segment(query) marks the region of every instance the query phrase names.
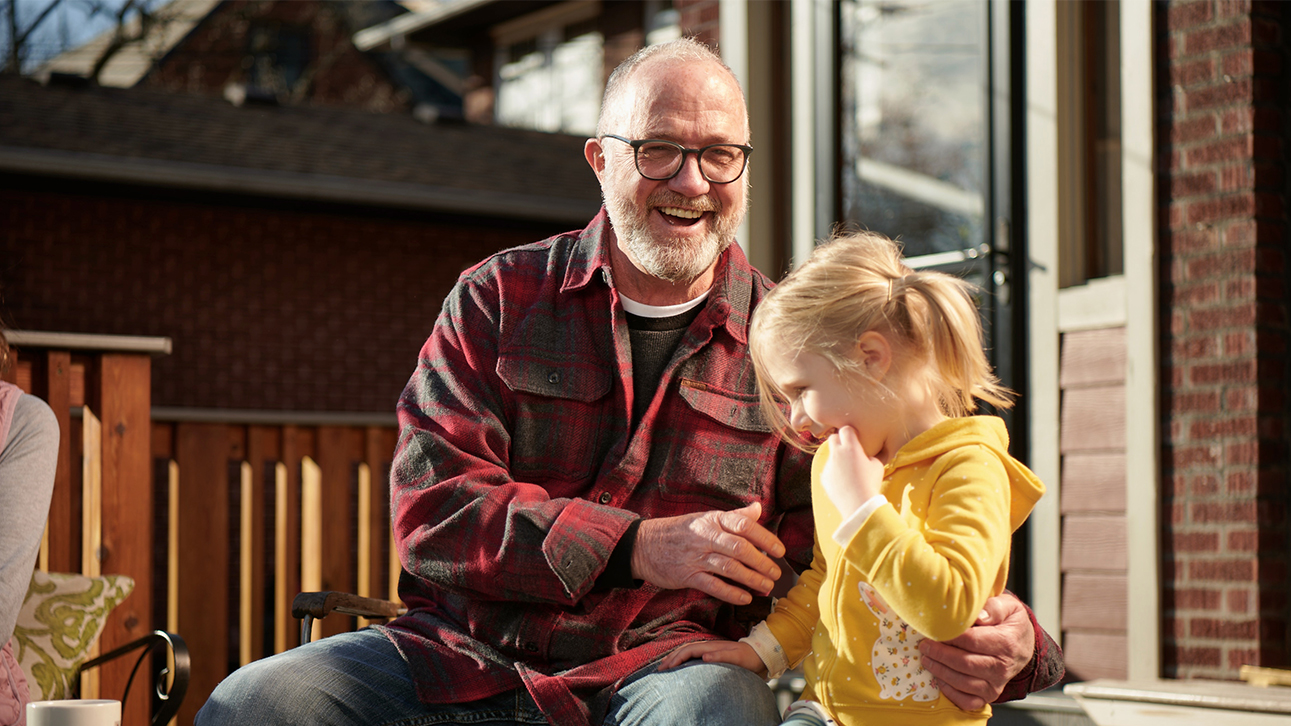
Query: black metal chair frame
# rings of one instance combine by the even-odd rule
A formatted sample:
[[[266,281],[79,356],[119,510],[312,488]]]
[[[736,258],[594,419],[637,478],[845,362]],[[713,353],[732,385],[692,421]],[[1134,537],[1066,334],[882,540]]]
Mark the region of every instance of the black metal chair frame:
[[[81,664],[78,675],[86,671],[122,657],[138,649],[142,649],[132,669],[121,699],[123,704],[128,697],[135,677],[146,657],[155,651],[172,654],[174,663],[173,680],[170,686],[166,685],[167,676],[171,674],[171,669],[162,664],[154,673],[154,691],[158,704],[150,722],[154,726],[161,726],[173,719],[179,710],[189,684],[191,661],[188,649],[184,641],[179,635],[159,630],[155,631]],[[79,677],[74,680],[73,698],[79,697]]]

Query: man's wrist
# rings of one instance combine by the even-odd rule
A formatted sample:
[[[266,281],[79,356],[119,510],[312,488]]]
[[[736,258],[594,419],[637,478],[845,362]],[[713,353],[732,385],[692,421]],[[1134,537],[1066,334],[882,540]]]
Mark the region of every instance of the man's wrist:
[[[605,567],[597,578],[591,591],[597,592],[618,588],[628,588],[641,586],[642,581],[633,577],[631,563],[637,535],[642,519],[635,519],[630,524],[618,541],[607,562]]]

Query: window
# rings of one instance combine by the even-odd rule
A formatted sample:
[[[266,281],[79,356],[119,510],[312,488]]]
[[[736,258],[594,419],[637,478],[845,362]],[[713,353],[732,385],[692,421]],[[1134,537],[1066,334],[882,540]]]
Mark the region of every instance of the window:
[[[496,26],[493,31],[496,49],[497,87],[496,120],[501,125],[580,134],[593,134],[599,115],[602,90],[603,38],[596,25],[601,11],[599,1],[576,0],[551,7]]]
[[[1065,206],[1060,213],[1060,288],[1084,284],[1090,280],[1123,274],[1122,205],[1119,2],[1112,0],[1106,2],[1059,3],[1059,52],[1070,61],[1060,65],[1059,92],[1060,194]]]

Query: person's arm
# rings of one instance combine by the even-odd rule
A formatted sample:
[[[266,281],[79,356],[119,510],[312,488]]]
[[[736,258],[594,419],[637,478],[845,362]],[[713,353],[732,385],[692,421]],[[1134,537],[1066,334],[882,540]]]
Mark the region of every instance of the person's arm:
[[[973,625],[1000,578],[1002,563],[1007,561],[1011,537],[1008,476],[1000,459],[975,445],[950,451],[938,457],[935,486],[921,526],[912,525],[891,504],[883,504],[866,518],[842,552],[847,565],[856,569],[903,621],[928,638],[946,640],[959,636]],[[830,437],[830,456],[821,480],[828,492],[830,475],[855,478],[859,466],[868,460],[854,435]]]
[[[28,587],[47,518],[54,484],[60,434],[57,418],[47,404],[34,396],[22,395],[16,402],[14,417],[5,441],[0,439],[0,646],[9,641]]]
[[[401,563],[407,572],[440,588],[488,599],[574,603],[590,590],[618,541],[637,515],[580,498],[553,496],[547,487],[512,477],[516,395],[498,374],[508,324],[500,291],[501,283],[488,264],[465,273],[448,296],[398,405],[400,432],[391,471],[392,526]],[[579,430],[556,408],[565,401],[553,400],[553,416],[546,424],[571,447],[593,434]]]
[[[925,667],[933,674],[944,694],[962,708],[975,711],[987,703],[999,703],[1019,699],[1030,693],[1050,687],[1062,679],[1064,667],[1060,648],[1038,624],[1029,608],[1009,592],[987,600],[984,610],[988,615],[961,636],[946,642],[925,639],[920,645]]]

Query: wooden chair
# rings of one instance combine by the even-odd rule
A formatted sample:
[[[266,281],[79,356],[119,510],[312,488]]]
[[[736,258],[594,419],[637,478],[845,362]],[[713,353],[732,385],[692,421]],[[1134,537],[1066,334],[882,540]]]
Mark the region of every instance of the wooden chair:
[[[315,620],[319,620],[333,613],[382,620],[391,619],[406,612],[406,608],[395,602],[333,591],[300,592],[293,601],[292,616],[302,620],[300,644],[306,644],[312,640],[312,626]]]

